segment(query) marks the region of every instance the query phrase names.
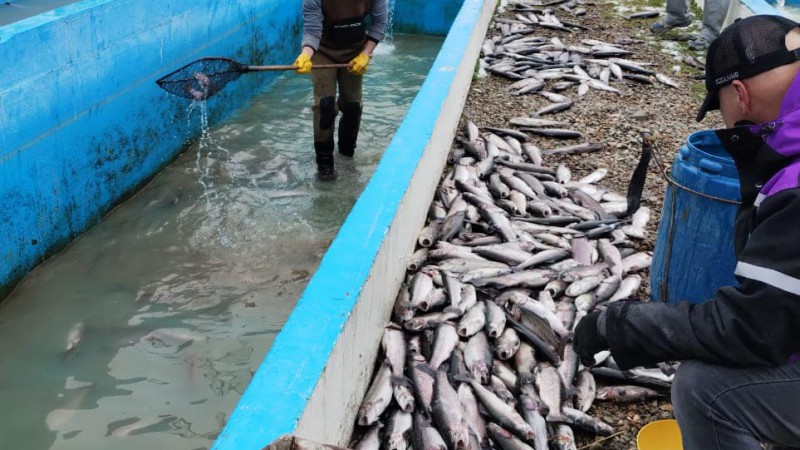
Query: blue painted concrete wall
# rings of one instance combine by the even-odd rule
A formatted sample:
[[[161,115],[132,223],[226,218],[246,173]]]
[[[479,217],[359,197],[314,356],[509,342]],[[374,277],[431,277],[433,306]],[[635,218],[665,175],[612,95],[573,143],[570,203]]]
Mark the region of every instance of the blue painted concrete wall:
[[[396,0],[394,15],[395,30],[402,33],[445,35],[449,29],[464,2],[463,0]]]
[[[253,64],[287,64],[294,60],[300,41],[302,0],[86,0],[0,28],[0,190],[0,299],[32,268],[102,219],[103,215],[179,154],[183,145],[198,136],[199,120],[187,124],[187,100],[167,94],[155,85],[155,79],[201,56],[222,55]],[[276,75],[262,74],[245,75],[208,102],[212,123],[232,113]]]

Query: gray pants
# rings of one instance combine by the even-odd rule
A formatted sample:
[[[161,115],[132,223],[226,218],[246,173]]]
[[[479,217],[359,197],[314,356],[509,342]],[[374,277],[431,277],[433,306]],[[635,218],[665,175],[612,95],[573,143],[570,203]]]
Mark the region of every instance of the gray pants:
[[[686,361],[681,364],[672,387],[672,400],[676,418],[681,429],[684,450],[760,450],[762,442],[792,448],[800,448],[800,361],[775,368],[759,368],[737,369],[712,365],[693,361]]]
[[[713,41],[719,34],[722,28],[727,13],[730,0],[704,0],[703,15],[703,27],[700,36],[709,42]],[[666,5],[666,11],[667,15],[665,21],[668,25],[685,22],[691,18],[689,7],[691,0],[667,0]]]

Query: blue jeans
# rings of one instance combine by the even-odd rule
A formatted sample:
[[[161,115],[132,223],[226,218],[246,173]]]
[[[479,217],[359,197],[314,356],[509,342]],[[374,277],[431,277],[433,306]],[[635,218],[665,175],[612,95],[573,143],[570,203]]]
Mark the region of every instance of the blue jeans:
[[[775,368],[755,368],[739,369],[712,365],[694,361],[686,361],[681,364],[672,386],[672,399],[675,415],[681,429],[684,450],[760,450],[762,442],[779,446],[774,448],[800,448],[800,361]]]

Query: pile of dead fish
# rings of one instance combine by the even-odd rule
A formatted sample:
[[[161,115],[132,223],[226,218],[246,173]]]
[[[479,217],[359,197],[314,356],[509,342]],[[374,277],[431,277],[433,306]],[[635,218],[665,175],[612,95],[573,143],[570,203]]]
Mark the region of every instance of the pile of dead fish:
[[[495,18],[495,29],[500,32],[486,39],[482,47],[482,66],[490,73],[517,81],[507,88],[514,96],[543,92],[547,82],[552,81],[549,91],[558,92],[577,87],[577,96],[583,96],[592,89],[620,93],[619,89],[611,85],[613,81],[630,80],[651,85],[655,80],[671,87],[678,87],[677,83],[669,77],[652,69],[653,63],[628,59],[635,52],[629,48],[644,41],[626,38],[609,43],[595,39],[582,39],[577,43],[570,43],[558,37],[548,37],[539,35],[543,29],[564,31],[570,34],[575,30],[585,33],[586,28],[578,24],[558,18],[555,13],[554,6],[533,6],[525,2],[514,2],[509,5],[513,10],[515,18]],[[563,97],[535,114],[540,115],[564,110],[572,106],[572,101]],[[586,11],[580,5],[580,0],[558,1],[546,5],[556,5],[576,16],[576,11]]]
[[[644,206],[628,217],[626,199],[598,185],[608,171],[602,168],[576,181],[567,166],[546,167],[539,148],[506,135],[502,137],[467,121],[460,147],[450,154],[451,166],[447,169],[429,211],[429,221],[418,237],[419,247],[407,263],[408,274],[396,301],[391,323],[386,327],[376,372],[357,415],[357,449],[476,449],[489,447],[520,450],[575,449],[574,428],[603,437],[614,433],[610,425],[590,415],[595,399],[626,401],[651,398],[669,389],[674,366],[666,365],[620,372],[607,352],[596,356],[596,366],[589,369],[579,364],[572,342],[574,328],[585,315],[612,302],[635,296],[643,280],[639,272],[650,266],[651,254],[637,251],[635,240],[643,238],[650,211]],[[625,385],[596,389],[595,376]]]

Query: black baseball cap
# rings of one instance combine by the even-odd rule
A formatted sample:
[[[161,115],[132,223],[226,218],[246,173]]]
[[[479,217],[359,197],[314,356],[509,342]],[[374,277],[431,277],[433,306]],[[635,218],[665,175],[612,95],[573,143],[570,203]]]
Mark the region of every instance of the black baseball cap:
[[[800,60],[800,49],[790,51],[786,48],[785,37],[788,32],[800,25],[796,22],[781,16],[769,15],[757,15],[737,20],[722,31],[709,47],[706,60],[706,83],[707,95],[696,117],[698,122],[703,119],[707,111],[719,109],[720,105],[718,94],[720,89],[738,79],[746,79],[778,67]]]

